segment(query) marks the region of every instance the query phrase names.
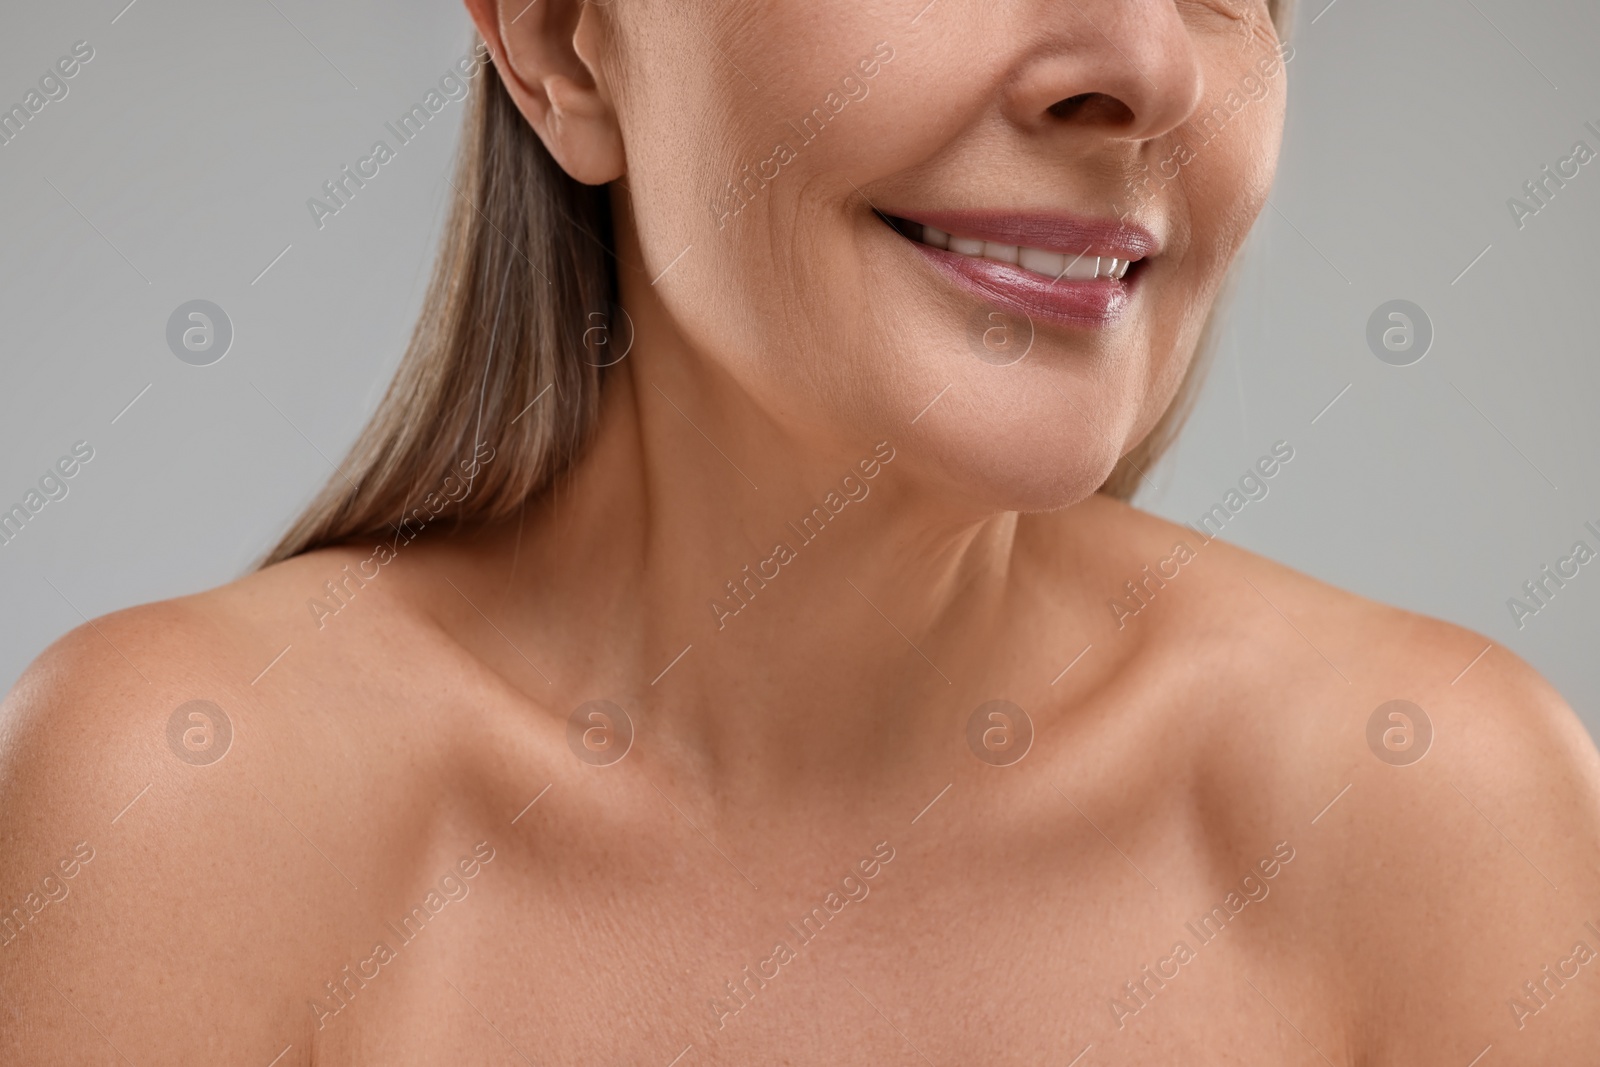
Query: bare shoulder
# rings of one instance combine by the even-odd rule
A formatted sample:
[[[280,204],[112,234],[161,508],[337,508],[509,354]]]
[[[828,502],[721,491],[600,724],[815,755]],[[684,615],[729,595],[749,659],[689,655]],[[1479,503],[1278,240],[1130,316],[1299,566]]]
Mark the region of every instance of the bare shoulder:
[[[1510,650],[1463,628],[1354,596],[1238,548],[1128,509],[1123,523],[1134,579],[1143,573],[1142,556],[1172,560],[1126,627],[1145,626],[1201,710],[1203,755],[1216,805],[1238,824],[1224,837],[1240,841],[1266,835],[1294,843],[1294,883],[1278,895],[1279,928],[1314,973],[1333,975],[1358,1006],[1350,1034],[1327,1039],[1365,1062],[1468,1062],[1492,1043],[1498,1064],[1568,1061],[1600,1027],[1600,759],[1586,730],[1554,688]]]
[[[340,670],[362,646],[362,620],[347,617],[342,636],[319,633],[305,602],[345,563],[339,553],[316,553],[203,594],[122,611],[91,621],[59,639],[36,660],[0,705],[0,997],[15,1007],[22,1024],[0,1028],[0,1061],[31,1062],[75,1048],[84,1060],[107,1051],[96,1030],[115,1036],[123,1054],[147,1061],[207,1050],[207,1059],[257,1057],[266,1063],[284,1044],[285,1019],[300,1026],[305,1005],[272,990],[293,989],[323,939],[335,943],[351,862],[325,813],[361,814],[363,801],[343,782],[353,771],[383,778],[382,745],[352,763],[348,728],[329,712],[341,704]],[[140,992],[158,989],[167,1004],[210,1004],[228,1024],[174,1029]]]
[[[251,665],[271,643],[272,622],[258,610],[260,596],[282,581],[282,575],[248,578],[208,593],[129,608],[86,622],[55,641],[27,669],[0,706],[0,789],[47,806],[50,816],[61,819],[92,819],[95,806],[128,782],[143,782],[176,762],[165,735],[166,719],[180,706],[193,702],[235,706],[249,695]],[[187,740],[179,739],[191,764],[200,765],[210,756],[201,733],[191,733]],[[219,716],[215,716],[217,750],[231,744],[231,734]]]
[[[143,773],[174,762],[173,744],[184,752],[177,764],[204,765],[226,753],[207,749],[201,732],[167,737],[166,720],[190,722],[189,715],[174,715],[180,706],[208,704],[246,708],[268,691],[256,687],[314,627],[305,625],[307,590],[317,593],[316,579],[325,571],[338,575],[343,549],[297,558],[207,592],[126,609],[87,622],[59,638],[32,663],[0,705],[0,757],[5,760],[4,782],[29,789],[49,779],[58,808],[109,784],[101,774],[122,767]],[[226,725],[219,720],[218,748],[232,744]],[[285,675],[297,669],[290,659]]]

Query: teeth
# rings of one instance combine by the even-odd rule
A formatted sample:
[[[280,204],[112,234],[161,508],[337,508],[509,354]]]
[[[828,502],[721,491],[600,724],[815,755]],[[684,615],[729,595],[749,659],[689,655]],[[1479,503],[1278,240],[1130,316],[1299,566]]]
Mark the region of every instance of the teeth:
[[[1002,245],[984,241],[982,257],[1011,264],[1017,264],[1019,259],[1019,246]]]
[[[921,243],[962,255],[1015,265],[1053,280],[1087,281],[1097,279],[1121,280],[1130,268],[1131,260],[1085,255],[1068,255],[1032,248],[1001,244],[954,236],[930,226],[923,226]]]
[[[1064,276],[1067,280],[1091,280],[1100,275],[1100,266],[1103,261],[1097,257],[1080,255],[1068,260]]]
[[[1031,248],[1024,247],[1019,249],[1018,264],[1024,269],[1053,278],[1060,276],[1066,267],[1067,259],[1063,255]]]

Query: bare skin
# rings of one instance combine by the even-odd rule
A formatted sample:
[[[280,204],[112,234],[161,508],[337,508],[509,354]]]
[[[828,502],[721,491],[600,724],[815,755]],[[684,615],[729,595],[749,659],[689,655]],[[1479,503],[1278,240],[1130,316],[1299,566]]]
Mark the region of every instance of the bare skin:
[[[958,8],[876,91],[890,121],[838,127],[725,240],[651,285],[690,236],[671,232],[672,179],[706,154],[644,140],[640,125],[720,126],[639,96],[674,48],[637,49],[664,9],[642,2],[616,12],[545,0],[503,34],[520,5],[469,4],[541,138],[576,177],[630,183],[618,196],[621,283],[640,341],[609,381],[594,445],[557,489],[503,525],[432,529],[373,565],[374,540],[313,552],[210,592],[99,618],[53,645],[9,695],[0,724],[0,888],[6,908],[44,886],[0,956],[3,1059],[31,1063],[956,1063],[1461,1065],[1571,1063],[1600,1031],[1600,962],[1577,961],[1576,942],[1599,949],[1600,758],[1561,698],[1510,653],[1471,633],[1356,598],[1092,492],[1166,406],[1215,288],[1270,180],[1282,89],[1144,213],[1166,240],[1126,320],[1103,331],[1050,330],[1011,379],[978,361],[935,363],[930,335],[957,346],[970,307],[918,268],[835,172],[873,148],[895,165],[856,175],[872,200],[939,200],[996,141],[946,132],[945,170],[923,168],[941,114],[969,133],[983,122],[937,105],[956,46],[990,25]],[[1222,5],[1141,3],[1144,20],[1083,0],[1099,32],[1060,42],[1077,67],[1032,52],[1031,5],[962,75],[1011,119],[1080,91],[1123,100],[1026,133],[1073,163],[1054,176],[1079,185],[1132,150],[1155,152],[1246,51]],[[719,49],[798,108],[817,83],[750,53],[762,42],[843,66],[873,41],[854,5],[829,5],[830,24],[781,3],[726,30]],[[850,471],[869,486],[733,615],[709,604]],[[1001,698],[1026,710],[1034,738],[1022,758],[999,767],[968,744],[974,709]],[[1389,763],[1368,743],[1373,710],[1398,698],[1424,708],[1433,737],[1420,761]],[[620,761],[571,740],[573,710],[594,699],[625,708],[635,733]],[[174,709],[199,698],[222,709],[233,735],[214,763],[216,736],[168,740]],[[1186,557],[1135,614],[1108,606],[1182,545]],[[765,295],[717,302],[715,285],[760,287]],[[826,219],[780,243],[781,219]],[[774,107],[731,92],[705,107]],[[820,301],[794,319],[785,292]],[[946,405],[912,416],[952,378]],[[326,582],[348,583],[333,614]]]
[[[592,523],[617,505],[615,482],[579,474],[573,495],[514,526],[408,545],[319,630],[304,603],[371,549],[320,551],[209,594],[109,616],[54,647],[12,696],[6,743],[6,856],[15,883],[87,839],[95,857],[6,954],[5,996],[27,1022],[6,1032],[16,1054],[69,1049],[72,1062],[113,1062],[99,1028],[133,1063],[209,1059],[334,1063],[520,1062],[667,1061],[688,1045],[702,1062],[1065,1062],[1092,1042],[1097,1063],[1465,1063],[1491,1042],[1500,1063],[1553,1063],[1589,1041],[1600,1013],[1589,967],[1518,1030],[1507,1001],[1590,934],[1596,909],[1596,759],[1559,697],[1504,649],[1493,648],[1452,684],[1487,642],[1468,632],[1362,601],[1108,500],[1016,522],[996,581],[946,582],[938,618],[918,621],[894,590],[893,560],[864,558],[895,504],[873,498],[734,620],[650,684],[680,647],[642,627],[591,623],[651,595],[643,521]],[[580,763],[567,744],[568,711],[596,695],[624,703],[638,729],[630,751],[609,767]],[[173,707],[199,696],[224,707],[236,733],[225,759],[203,768],[175,761],[164,733]],[[1376,759],[1364,736],[1372,709],[1400,695],[1426,708],[1436,736],[1424,760],[1401,768]],[[1020,763],[986,766],[966,746],[970,711],[999,696],[1029,710],[1037,739]],[[1180,540],[1197,556],[1120,630],[1104,602]],[[406,945],[391,928],[481,841],[495,857]],[[1273,849],[1293,856],[1210,943],[1186,926],[1223,902]],[[791,928],[853,872],[865,889],[807,944]],[[396,952],[341,1008],[323,986],[368,961],[380,940]],[[1195,956],[1141,1002],[1125,992],[1182,940]],[[726,990],[749,966],[778,974],[739,1004]],[[856,865],[883,841],[894,858],[863,880]],[[850,579],[913,640],[925,659],[845,580]],[[783,940],[797,958],[763,966]]]

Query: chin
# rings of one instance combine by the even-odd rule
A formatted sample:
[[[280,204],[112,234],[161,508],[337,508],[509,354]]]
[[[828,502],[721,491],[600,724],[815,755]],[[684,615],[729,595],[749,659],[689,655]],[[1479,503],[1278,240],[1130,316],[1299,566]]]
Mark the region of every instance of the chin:
[[[1039,434],[1019,425],[998,432],[950,434],[928,433],[907,439],[906,455],[916,458],[917,476],[939,483],[941,490],[979,512],[1047,512],[1069,507],[1090,497],[1108,479],[1121,454],[1102,440],[1081,433]]]

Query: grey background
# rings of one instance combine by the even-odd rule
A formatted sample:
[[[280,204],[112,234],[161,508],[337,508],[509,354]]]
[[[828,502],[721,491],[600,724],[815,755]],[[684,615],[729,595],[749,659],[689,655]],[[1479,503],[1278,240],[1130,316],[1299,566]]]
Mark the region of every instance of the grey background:
[[[81,618],[226,582],[263,551],[325,478],[375,404],[401,354],[431,262],[462,106],[454,102],[319,231],[304,203],[431,87],[471,42],[466,16],[452,0],[235,0],[104,0],[26,6],[11,0],[0,20],[0,104],[11,105],[80,38],[96,56],[0,155],[0,507],[10,507],[75,440],[88,439],[96,456],[0,556],[0,689]],[[1294,33],[1289,124],[1278,183],[1241,268],[1240,290],[1205,393],[1186,434],[1139,503],[1177,521],[1197,521],[1277,439],[1293,444],[1296,458],[1226,527],[1226,538],[1343,588],[1471,627],[1534,663],[1600,734],[1600,673],[1591,644],[1600,619],[1600,562],[1587,568],[1519,631],[1505,601],[1600,521],[1595,345],[1600,159],[1588,166],[1519,233],[1505,202],[1581,137],[1600,150],[1584,121],[1600,122],[1600,7],[1590,3],[1514,0],[1302,0]],[[166,319],[177,305],[201,297],[225,307],[237,332],[230,353],[211,367],[186,366],[166,349]],[[1411,367],[1386,366],[1365,345],[1367,316],[1397,297],[1421,304],[1435,324],[1432,352]]]

